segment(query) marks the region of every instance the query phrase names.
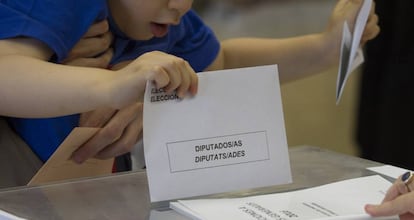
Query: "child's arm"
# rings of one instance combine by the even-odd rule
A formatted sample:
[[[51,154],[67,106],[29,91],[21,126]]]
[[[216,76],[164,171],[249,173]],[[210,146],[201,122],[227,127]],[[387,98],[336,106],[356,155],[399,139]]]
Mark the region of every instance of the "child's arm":
[[[208,69],[234,68],[246,66],[250,66],[272,64],[279,64],[281,82],[303,77],[311,74],[320,72],[334,66],[339,61],[339,47],[342,34],[342,25],[346,19],[352,27],[355,21],[358,12],[362,4],[362,0],[340,0],[333,11],[327,30],[322,33],[295,37],[283,39],[263,39],[249,38],[231,39],[223,41],[221,45],[221,51],[215,62]],[[375,37],[379,32],[379,28],[377,24],[378,19],[373,6],[361,41],[362,43]]]
[[[180,58],[159,52],[147,53],[124,68],[118,71],[113,71],[102,69],[67,66],[45,62],[52,55],[48,47],[36,40],[24,38],[0,40],[0,115],[22,117],[42,117],[57,116],[89,111],[102,106],[120,108],[142,99],[147,80],[154,81],[158,87],[165,87],[170,91],[177,89],[181,91],[189,89],[194,95],[197,88],[197,76],[187,63]]]

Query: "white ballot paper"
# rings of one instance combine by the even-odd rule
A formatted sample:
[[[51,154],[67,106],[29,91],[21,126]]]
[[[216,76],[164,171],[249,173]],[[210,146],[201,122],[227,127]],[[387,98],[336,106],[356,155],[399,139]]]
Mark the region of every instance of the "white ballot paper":
[[[370,11],[372,3],[372,0],[364,0],[363,4],[358,14],[352,36],[347,22],[344,23],[343,30],[343,34],[341,43],[340,58],[339,68],[338,73],[336,95],[336,104],[339,104],[347,79],[348,80],[349,76],[364,60],[362,51],[359,47],[360,42]]]
[[[21,218],[11,214],[4,211],[0,210],[0,220],[26,220],[23,218]]]
[[[400,178],[398,177],[410,170],[408,170],[404,168],[394,166],[390,165],[380,165],[382,166],[371,167],[367,168],[367,169],[377,173],[391,177],[395,179]],[[412,170],[411,172],[413,172]]]
[[[193,219],[206,220],[256,220],[260,219],[285,220],[294,219],[298,220],[325,219],[356,219],[360,220],[367,219],[373,219],[364,210],[365,204],[380,204],[391,183],[377,175],[371,176],[351,179],[307,189],[289,192],[239,198],[227,199],[180,200],[177,202],[171,202],[170,207],[180,213]],[[381,219],[398,219],[398,217],[394,216]]]
[[[282,107],[277,65],[227,70],[198,73],[199,83],[197,96],[181,100],[174,94],[166,94],[149,83],[147,87],[144,104],[144,148],[151,202],[161,201],[265,186],[291,183],[291,174]]]

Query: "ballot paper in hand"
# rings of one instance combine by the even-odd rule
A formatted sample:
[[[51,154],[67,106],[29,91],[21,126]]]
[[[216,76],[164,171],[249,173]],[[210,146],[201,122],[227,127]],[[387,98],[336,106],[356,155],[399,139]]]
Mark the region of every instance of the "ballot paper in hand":
[[[307,189],[289,192],[239,198],[223,199],[180,200],[176,202],[171,202],[170,207],[180,213],[192,219],[207,220],[233,220],[281,219],[286,220],[294,219],[307,220],[323,219],[326,220],[363,220],[374,219],[364,212],[365,204],[380,204],[391,183],[380,176],[379,175],[351,179],[329,184]],[[397,215],[380,219],[398,219]]]
[[[99,131],[99,128],[85,127],[75,127],[53,154],[39,170],[27,185],[29,186],[38,185],[58,181],[89,177],[95,177],[101,175],[108,175],[112,173],[112,170],[114,159],[109,159],[103,160],[91,158],[81,164],[77,164],[70,159],[74,151],[78,149],[83,144]]]
[[[199,73],[199,82],[198,93],[193,97],[181,100],[174,94],[168,94],[148,83],[146,92],[144,106],[144,149],[150,193],[150,198],[152,202],[252,188],[291,183],[291,174],[283,116],[279,83],[276,65]]]
[[[340,58],[339,68],[338,73],[336,95],[336,103],[339,104],[346,82],[350,75],[364,60],[362,51],[359,46],[361,39],[370,11],[372,3],[372,0],[364,0],[364,1],[360,10],[357,17],[352,35],[347,22],[344,23],[343,30],[343,34],[341,43]]]

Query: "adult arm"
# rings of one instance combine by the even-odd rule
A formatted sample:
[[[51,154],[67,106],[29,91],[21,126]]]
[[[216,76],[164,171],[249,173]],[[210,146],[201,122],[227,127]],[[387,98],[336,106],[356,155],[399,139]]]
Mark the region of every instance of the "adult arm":
[[[209,70],[272,64],[279,64],[280,78],[282,82],[300,78],[312,74],[317,73],[330,68],[337,64],[339,55],[342,26],[346,19],[352,28],[359,10],[362,4],[363,0],[340,0],[334,9],[331,16],[328,27],[325,32],[283,39],[240,38],[236,38],[227,40],[221,42],[221,49],[217,58],[209,68]],[[378,18],[375,13],[373,5],[361,42],[363,43],[373,38],[379,33]]]

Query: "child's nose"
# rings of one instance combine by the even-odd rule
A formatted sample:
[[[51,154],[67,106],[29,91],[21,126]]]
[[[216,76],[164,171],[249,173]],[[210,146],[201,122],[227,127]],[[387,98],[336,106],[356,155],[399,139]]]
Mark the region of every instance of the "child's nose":
[[[170,0],[168,6],[170,9],[174,9],[178,11],[179,11],[180,15],[182,15],[189,11],[190,10],[192,6],[193,0]]]

